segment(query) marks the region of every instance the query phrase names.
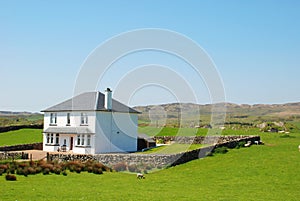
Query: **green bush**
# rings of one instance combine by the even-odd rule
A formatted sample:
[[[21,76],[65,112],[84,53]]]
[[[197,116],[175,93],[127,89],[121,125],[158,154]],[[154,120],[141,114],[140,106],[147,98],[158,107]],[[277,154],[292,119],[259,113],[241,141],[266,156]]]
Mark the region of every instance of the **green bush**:
[[[50,169],[49,168],[45,168],[44,170],[43,168],[43,175],[49,175],[50,171]]]
[[[24,172],[22,168],[18,168],[16,172],[17,175],[24,175]]]
[[[103,172],[101,168],[94,168],[93,171],[94,174],[103,174]]]
[[[236,148],[238,149],[244,147],[246,143],[245,141],[241,141],[237,144]]]
[[[15,174],[15,168],[13,167],[9,169],[9,173],[11,174]]]
[[[218,147],[213,150],[213,153],[216,154],[224,154],[228,152],[228,151],[227,147],[223,146],[222,147]]]

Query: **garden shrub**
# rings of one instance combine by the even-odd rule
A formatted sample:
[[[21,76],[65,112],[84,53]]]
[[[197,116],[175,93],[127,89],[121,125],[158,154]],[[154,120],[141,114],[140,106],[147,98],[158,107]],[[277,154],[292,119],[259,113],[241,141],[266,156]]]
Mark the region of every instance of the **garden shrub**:
[[[2,169],[5,173],[8,168],[8,165],[2,164],[0,164],[0,169]]]
[[[92,173],[93,171],[93,167],[91,166],[89,166],[86,168],[89,173]]]
[[[94,174],[103,174],[102,168],[94,168],[93,171]]]
[[[237,144],[236,148],[238,149],[244,147],[246,143],[245,141],[241,141]]]
[[[43,175],[49,175],[50,171],[50,169],[49,168],[45,168],[44,170],[43,168]]]
[[[25,169],[24,168],[29,166],[29,164],[27,163],[20,163],[19,162],[18,167]]]
[[[31,167],[28,167],[27,170],[28,170],[28,174],[34,175],[35,173],[36,175],[36,171],[35,168]]]
[[[0,175],[1,177],[4,172],[4,169],[0,169]]]
[[[15,174],[15,168],[13,167],[9,169],[9,173],[11,174]]]
[[[81,167],[76,167],[75,169],[76,173],[81,173]]]
[[[223,146],[222,147],[218,147],[213,150],[213,153],[218,154],[224,154],[228,152],[228,151],[227,147]]]
[[[17,180],[15,175],[9,174],[7,174],[5,178],[6,178],[7,181],[16,181]]]
[[[22,168],[18,168],[16,172],[17,175],[24,175],[24,172]]]
[[[41,167],[37,167],[35,168],[36,174],[38,174],[42,172],[42,168]]]
[[[63,176],[67,176],[67,172],[65,170],[62,172]]]
[[[58,175],[60,175],[61,171],[61,168],[59,167],[55,167],[54,169],[54,173]]]

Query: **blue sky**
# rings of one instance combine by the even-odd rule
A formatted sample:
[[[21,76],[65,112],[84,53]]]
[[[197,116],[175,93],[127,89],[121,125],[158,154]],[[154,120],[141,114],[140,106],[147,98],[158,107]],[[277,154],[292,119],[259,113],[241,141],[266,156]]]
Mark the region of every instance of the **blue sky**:
[[[226,94],[226,101],[237,103],[275,103],[296,102],[300,101],[300,86],[299,82],[300,68],[300,1],[224,1],[93,1],[1,1],[0,3],[0,74],[1,78],[0,83],[1,96],[0,103],[0,110],[27,111],[38,111],[71,97],[80,67],[91,51],[106,40],[120,33],[136,29],[147,28],[157,28],[168,29],[183,34],[198,43],[210,56],[214,62],[223,80]],[[100,82],[98,88],[101,92],[109,85],[113,90],[118,86],[108,80],[118,80],[118,66],[128,65],[128,70],[135,65],[150,64],[153,58],[155,63],[167,64],[177,70],[180,74],[193,77],[192,73],[176,58],[172,59],[167,55],[150,52],[142,54],[137,54],[131,58],[131,62],[127,62],[131,57],[125,58],[116,64],[114,68],[116,73]],[[142,90],[130,101],[130,105],[141,105],[154,104],[173,101],[172,95],[161,89],[155,89],[157,94],[152,96],[151,101],[147,95],[154,94],[154,90],[149,87]],[[199,103],[209,103],[209,97],[204,84],[194,79],[193,88],[199,84]]]

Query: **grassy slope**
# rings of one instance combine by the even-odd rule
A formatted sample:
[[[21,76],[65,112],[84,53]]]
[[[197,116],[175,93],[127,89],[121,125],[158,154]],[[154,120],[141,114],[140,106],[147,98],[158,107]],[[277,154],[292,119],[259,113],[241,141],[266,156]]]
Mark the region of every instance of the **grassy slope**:
[[[300,140],[300,134],[290,134],[295,138],[281,138],[276,134],[268,134],[262,133],[262,139],[267,145],[261,146],[253,146],[250,148],[234,149],[225,154],[192,161],[188,163],[146,175],[146,180],[137,180],[135,175],[122,173],[106,173],[103,175],[96,175],[84,173],[78,174],[74,173],[70,174],[66,177],[54,175],[50,176],[37,175],[26,178],[23,176],[18,176],[18,182],[9,182],[5,181],[4,176],[0,176],[0,190],[1,200],[121,200],[224,200],[299,200],[300,175],[298,170],[300,169],[298,145]]]
[[[144,133],[150,136],[172,136],[176,135],[181,136],[195,136],[195,135],[199,136],[214,135],[214,134],[222,132],[222,135],[257,135],[262,134],[260,133],[258,128],[252,128],[240,130],[227,129],[222,131],[220,130],[211,130],[208,134],[208,129],[202,128],[197,129],[195,128],[179,128],[181,129],[175,128],[166,127],[164,128],[159,128],[153,127],[147,126],[149,127],[139,127],[138,130],[139,133]]]
[[[140,154],[154,154],[152,153],[159,154],[171,154],[183,152],[191,150],[200,149],[198,148],[202,147],[206,145],[198,144],[172,144],[170,145],[162,146],[154,148],[151,149],[143,152],[140,152]]]
[[[12,131],[8,132],[0,133],[0,146],[10,145],[23,144],[39,142],[42,142],[42,129],[19,129],[21,130]]]

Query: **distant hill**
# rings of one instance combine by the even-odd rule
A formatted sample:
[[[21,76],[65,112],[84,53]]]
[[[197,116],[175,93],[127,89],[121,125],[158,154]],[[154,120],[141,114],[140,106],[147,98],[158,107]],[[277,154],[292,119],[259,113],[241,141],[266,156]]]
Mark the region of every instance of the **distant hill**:
[[[5,111],[0,111],[0,116],[14,116],[18,115],[16,116],[21,115],[40,115],[38,114],[43,115],[39,113],[34,113],[23,111],[25,112],[19,112]]]
[[[226,120],[225,120],[227,124],[243,124],[247,125],[258,124],[264,122],[271,121],[290,121],[300,121],[300,102],[295,103],[277,104],[256,104],[252,105],[244,104],[224,103],[220,103],[216,105],[207,104],[203,105],[191,103],[181,103],[183,104],[175,103],[158,105],[142,106],[138,106],[133,108],[143,113],[139,115],[139,119],[146,124],[150,123],[162,124],[175,127],[178,123],[178,119],[184,116],[181,125],[188,126],[192,124],[197,125],[203,124],[207,124],[210,122],[211,112],[212,107],[222,104],[225,104],[226,108]],[[198,115],[200,112],[200,121]],[[166,122],[162,121],[166,120]]]
[[[43,115],[39,113],[23,112],[18,112],[4,111],[0,111],[0,127],[10,126],[29,125],[42,125],[43,123]]]

